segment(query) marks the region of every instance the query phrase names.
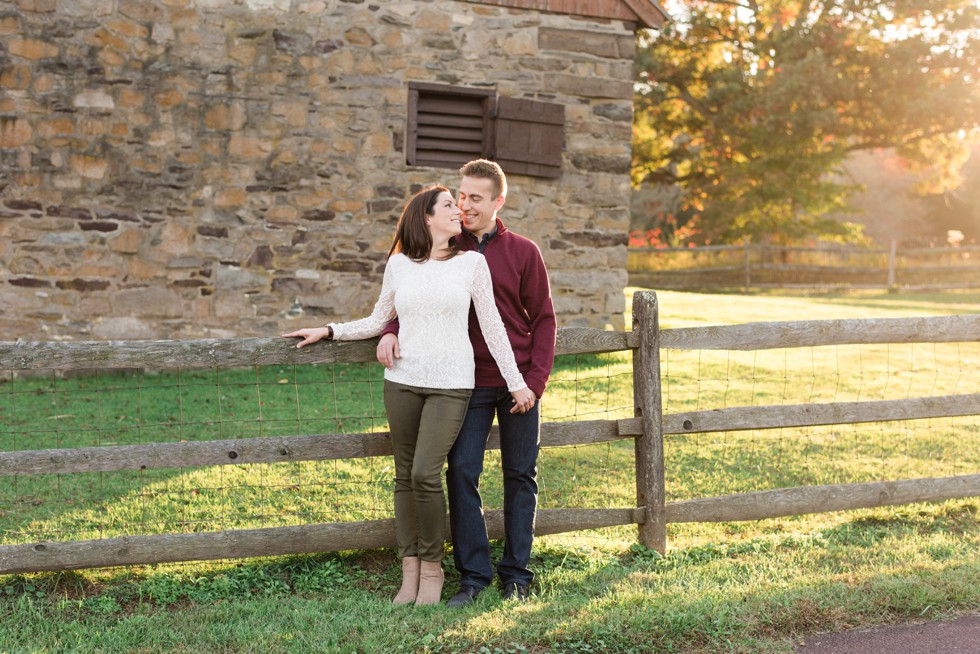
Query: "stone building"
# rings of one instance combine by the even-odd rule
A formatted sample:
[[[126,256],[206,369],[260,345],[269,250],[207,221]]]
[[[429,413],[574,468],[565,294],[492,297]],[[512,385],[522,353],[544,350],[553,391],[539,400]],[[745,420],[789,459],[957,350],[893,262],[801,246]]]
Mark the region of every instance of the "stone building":
[[[499,160],[510,178],[510,196],[501,216],[510,227],[538,242],[549,267],[560,325],[623,326],[635,30],[663,24],[663,10],[648,0],[389,1],[385,0],[0,0],[0,340],[218,338],[277,334],[287,328],[367,315],[376,299],[395,220],[410,190],[435,181],[456,187],[459,163],[479,155]]]

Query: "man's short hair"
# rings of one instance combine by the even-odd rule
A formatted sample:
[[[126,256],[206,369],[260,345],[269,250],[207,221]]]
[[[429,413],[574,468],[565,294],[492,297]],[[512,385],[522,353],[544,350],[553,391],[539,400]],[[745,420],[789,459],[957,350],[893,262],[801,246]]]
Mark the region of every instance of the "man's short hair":
[[[507,184],[506,177],[501,167],[495,162],[484,159],[479,159],[468,162],[460,168],[460,176],[490,179],[492,181],[493,189],[495,194],[493,200],[500,196],[506,197],[507,191]]]

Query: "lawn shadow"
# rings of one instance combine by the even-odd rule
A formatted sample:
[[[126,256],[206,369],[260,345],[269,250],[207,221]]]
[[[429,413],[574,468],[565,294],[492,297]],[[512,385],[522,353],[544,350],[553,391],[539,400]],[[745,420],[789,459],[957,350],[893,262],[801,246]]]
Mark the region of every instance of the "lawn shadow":
[[[349,364],[341,366],[271,366],[232,370],[176,371],[115,371],[90,375],[7,377],[0,384],[0,450],[7,452],[243,439],[289,435],[368,432],[388,429],[381,402],[380,365]],[[4,544],[77,540],[152,533],[179,533],[288,524],[307,521],[330,522],[337,516],[390,514],[384,480],[391,463],[381,458],[201,467],[141,468],[103,472],[0,476],[0,532]]]

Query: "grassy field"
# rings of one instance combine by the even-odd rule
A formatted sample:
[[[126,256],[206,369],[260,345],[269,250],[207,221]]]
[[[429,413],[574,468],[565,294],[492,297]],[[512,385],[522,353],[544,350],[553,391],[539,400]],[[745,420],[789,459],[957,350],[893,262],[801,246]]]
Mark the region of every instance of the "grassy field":
[[[636,545],[635,529],[617,528],[543,537],[534,544],[535,598],[527,605],[504,604],[492,588],[468,609],[392,607],[398,563],[390,550],[0,577],[0,652],[788,652],[807,634],[855,626],[942,617],[980,609],[980,502],[974,499],[743,523],[669,525],[666,557]],[[287,434],[384,430],[378,365],[346,365],[322,369],[270,367],[244,371],[113,374],[73,378],[4,379],[0,386],[0,449],[9,450]],[[14,543],[390,517],[390,460],[365,460],[0,479],[0,543]],[[980,431],[976,417],[911,422],[669,437],[666,444],[668,500],[675,500],[798,485],[977,473],[980,469]],[[826,347],[754,353],[663,352],[664,403],[667,413],[728,406],[883,399],[980,392],[979,344]],[[894,317],[979,312],[980,295],[715,296],[667,292],[658,294],[663,328],[773,320]],[[545,450],[540,461],[541,507],[633,506],[632,445],[619,444]],[[631,364],[629,354],[568,357],[559,361],[542,408],[547,422],[632,416]],[[499,458],[489,454],[483,492],[488,509],[500,506]],[[456,576],[447,560],[447,596]]]

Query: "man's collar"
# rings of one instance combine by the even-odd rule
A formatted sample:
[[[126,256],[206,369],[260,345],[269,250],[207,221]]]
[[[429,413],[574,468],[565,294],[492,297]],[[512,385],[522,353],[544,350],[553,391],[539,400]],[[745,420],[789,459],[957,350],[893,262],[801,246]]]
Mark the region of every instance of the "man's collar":
[[[483,235],[482,239],[478,237],[474,234],[470,232],[466,232],[473,241],[479,243],[487,241],[496,236],[499,230],[499,225],[495,224],[493,229]]]

